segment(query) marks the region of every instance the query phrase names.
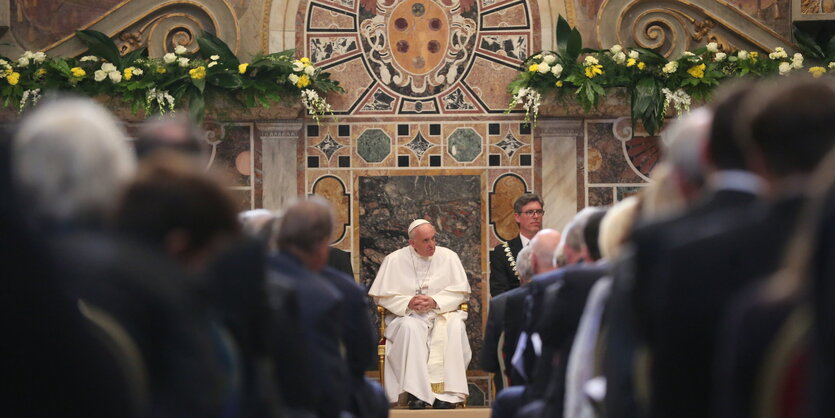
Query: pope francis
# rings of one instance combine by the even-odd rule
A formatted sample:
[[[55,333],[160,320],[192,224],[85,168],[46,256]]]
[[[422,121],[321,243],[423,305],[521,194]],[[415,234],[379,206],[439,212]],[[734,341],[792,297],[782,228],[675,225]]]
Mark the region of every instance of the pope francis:
[[[390,400],[396,400],[403,391],[410,395],[409,405],[410,409],[420,409],[430,404],[439,409],[454,408],[456,403],[462,402],[468,392],[466,370],[472,355],[464,324],[468,313],[458,310],[460,304],[468,300],[470,289],[465,271],[457,254],[447,248],[436,246],[435,239],[436,231],[432,224],[422,218],[409,224],[409,246],[396,250],[385,258],[369,291],[375,302],[388,310],[386,334],[385,390]]]

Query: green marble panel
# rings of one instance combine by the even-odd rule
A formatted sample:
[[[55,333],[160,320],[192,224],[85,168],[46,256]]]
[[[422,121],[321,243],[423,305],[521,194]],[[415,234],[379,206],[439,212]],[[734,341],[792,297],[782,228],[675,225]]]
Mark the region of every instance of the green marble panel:
[[[383,161],[391,152],[391,139],[382,129],[369,129],[362,133],[357,139],[357,152],[366,162],[373,163],[378,163]]]
[[[482,139],[480,135],[471,128],[457,128],[450,136],[448,140],[448,152],[457,162],[472,162],[481,153],[482,147]]]

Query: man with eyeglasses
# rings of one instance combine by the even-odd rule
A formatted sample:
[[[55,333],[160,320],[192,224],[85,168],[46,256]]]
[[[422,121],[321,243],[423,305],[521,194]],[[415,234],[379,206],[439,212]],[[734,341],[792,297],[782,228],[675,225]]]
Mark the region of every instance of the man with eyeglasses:
[[[542,228],[542,221],[544,213],[544,203],[539,195],[534,193],[526,193],[517,198],[514,204],[514,214],[515,220],[519,227],[519,235],[511,240],[498,245],[490,253],[490,288],[491,296],[495,296],[519,286],[519,278],[516,267],[516,257],[523,247],[528,246],[531,240]]]

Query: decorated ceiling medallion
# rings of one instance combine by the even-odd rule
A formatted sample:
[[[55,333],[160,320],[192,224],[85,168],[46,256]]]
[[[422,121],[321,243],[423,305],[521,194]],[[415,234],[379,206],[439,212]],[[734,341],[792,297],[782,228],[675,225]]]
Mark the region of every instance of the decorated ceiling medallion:
[[[471,60],[476,40],[478,11],[476,2],[456,0],[390,0],[381,0],[374,2],[363,2],[360,12],[360,34],[365,57],[376,78],[382,83],[399,94],[411,97],[422,97],[433,96],[446,90],[460,77]]]

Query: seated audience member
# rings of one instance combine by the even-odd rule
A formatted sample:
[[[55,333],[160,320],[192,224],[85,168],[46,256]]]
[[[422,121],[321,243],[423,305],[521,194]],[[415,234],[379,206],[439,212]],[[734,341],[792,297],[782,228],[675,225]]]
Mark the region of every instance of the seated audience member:
[[[163,115],[152,117],[142,124],[133,143],[138,158],[143,159],[157,151],[173,151],[193,158],[197,160],[199,168],[204,168],[209,158],[208,145],[204,139],[206,134],[191,121],[188,115],[183,112],[171,115]]]
[[[329,242],[333,226],[333,215],[329,202],[319,197],[294,200],[285,211],[279,223],[276,243],[278,251],[271,256],[268,262],[269,298],[281,296],[284,284],[289,284],[295,289],[298,301],[303,340],[308,348],[307,361],[312,367],[313,384],[310,388],[311,394],[299,394],[313,402],[308,405],[319,417],[337,417],[349,408],[350,395],[345,389],[349,383],[349,369],[342,351],[344,347],[353,346],[353,341],[344,341],[343,323],[344,299],[339,289],[320,274],[326,265],[330,249]],[[277,344],[296,344],[295,340],[284,338]],[[288,397],[288,402],[297,401]]]
[[[135,412],[157,416],[212,415],[220,412],[221,376],[215,366],[209,335],[201,325],[203,320],[193,314],[192,297],[183,287],[184,274],[158,254],[114,236],[106,228],[106,220],[112,213],[122,189],[134,172],[135,160],[121,127],[108,112],[92,101],[79,99],[64,99],[42,104],[25,118],[15,139],[13,175],[28,208],[30,219],[49,240],[50,248],[58,258],[56,266],[64,273],[64,282],[73,299],[83,307],[86,317],[109,325],[102,329],[119,344],[125,370],[132,373],[129,380]]]
[[[408,230],[409,245],[386,256],[369,291],[378,305],[385,307],[390,313],[387,318],[386,339],[385,385],[389,400],[394,401],[405,391],[410,395],[409,405],[410,409],[421,409],[430,404],[437,409],[452,409],[468,394],[466,368],[472,356],[464,325],[467,313],[458,310],[460,304],[468,300],[470,288],[465,271],[457,254],[447,248],[435,246],[435,227],[426,220],[418,219],[411,223]]]
[[[481,355],[481,365],[484,370],[494,374],[494,384],[497,392],[508,386],[505,363],[510,360],[504,354],[498,352],[502,342],[507,338],[505,334],[504,326],[505,308],[509,292],[505,292],[490,299],[487,323],[485,328],[483,344]],[[533,270],[531,262],[532,246],[526,246],[520,251],[516,258],[516,270],[519,276],[520,287],[528,283],[533,274]]]
[[[513,206],[515,220],[519,228],[519,236],[496,246],[490,253],[490,294],[492,298],[506,291],[511,290],[519,286],[517,262],[518,254],[522,248],[528,246],[535,234],[541,230],[544,213],[544,203],[539,195],[534,193],[525,193],[516,199]]]
[[[740,291],[774,272],[788,238],[794,229],[803,200],[801,195],[809,175],[835,141],[832,120],[835,109],[835,92],[828,80],[783,79],[778,83],[761,85],[744,99],[736,136],[745,152],[750,169],[765,180],[766,202],[762,205],[751,206],[736,213],[722,213],[727,219],[721,228],[709,228],[669,247],[669,266],[664,270],[663,283],[655,295],[666,302],[651,314],[647,331],[652,367],[651,376],[651,416],[707,416],[714,401],[710,390],[719,322],[730,301]]]

